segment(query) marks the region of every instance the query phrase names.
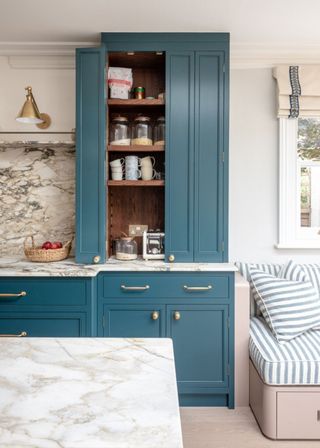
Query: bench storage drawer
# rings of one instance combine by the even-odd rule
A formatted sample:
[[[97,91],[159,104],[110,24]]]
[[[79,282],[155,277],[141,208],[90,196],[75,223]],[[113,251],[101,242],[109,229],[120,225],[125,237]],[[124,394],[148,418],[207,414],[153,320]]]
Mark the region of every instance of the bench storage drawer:
[[[277,392],[277,438],[282,439],[320,439],[320,392]]]

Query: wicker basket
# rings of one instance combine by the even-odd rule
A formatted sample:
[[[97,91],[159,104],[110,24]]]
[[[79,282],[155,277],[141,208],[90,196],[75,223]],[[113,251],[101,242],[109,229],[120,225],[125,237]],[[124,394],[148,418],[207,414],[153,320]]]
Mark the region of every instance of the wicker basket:
[[[68,257],[71,250],[72,240],[68,241],[64,244],[62,248],[56,249],[42,249],[41,246],[35,246],[34,240],[34,236],[30,236],[25,239],[24,244],[24,252],[27,259],[34,262],[51,262],[60,261]],[[27,246],[28,239],[31,239],[31,246]]]

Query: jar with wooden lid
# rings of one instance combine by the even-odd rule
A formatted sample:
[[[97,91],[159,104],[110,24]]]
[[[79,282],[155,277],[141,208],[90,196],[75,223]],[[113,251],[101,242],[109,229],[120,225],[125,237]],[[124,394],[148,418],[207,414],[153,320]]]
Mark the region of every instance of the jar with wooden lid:
[[[154,145],[164,146],[165,142],[165,118],[164,116],[160,116],[156,121],[154,129]]]
[[[129,122],[127,118],[123,116],[118,116],[113,118],[111,122],[110,129],[110,144],[113,145],[130,145],[131,137],[130,127]]]
[[[153,141],[152,140],[152,130],[150,117],[144,116],[139,116],[135,118],[133,128],[132,145],[152,145]]]

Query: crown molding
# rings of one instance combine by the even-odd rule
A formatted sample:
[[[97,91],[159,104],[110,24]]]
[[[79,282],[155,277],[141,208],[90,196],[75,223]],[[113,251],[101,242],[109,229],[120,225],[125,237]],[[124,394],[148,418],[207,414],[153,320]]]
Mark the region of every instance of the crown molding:
[[[90,42],[0,42],[0,56],[70,56],[74,55],[76,48],[87,47],[91,47],[99,45],[99,42],[95,42]]]
[[[292,43],[288,44],[268,44],[262,43],[258,44],[244,43],[231,43],[230,58],[230,64],[232,69],[265,68],[271,68],[280,64],[313,64],[320,63],[320,44],[301,44],[293,45]]]
[[[71,55],[43,55],[13,56],[9,56],[7,57],[10,68],[15,69],[75,69],[75,54]]]
[[[266,68],[271,68],[279,64],[307,64],[320,63],[320,44],[290,44],[273,43],[269,44],[263,43],[235,42],[231,42],[230,61],[231,69]],[[9,63],[12,68],[61,68],[74,68],[74,57],[76,48],[97,46],[100,42],[0,42],[0,56],[7,56]]]

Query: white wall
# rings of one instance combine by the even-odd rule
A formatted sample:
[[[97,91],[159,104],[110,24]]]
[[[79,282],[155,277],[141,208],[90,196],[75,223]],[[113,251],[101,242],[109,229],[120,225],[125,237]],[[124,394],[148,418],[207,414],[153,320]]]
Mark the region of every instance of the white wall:
[[[19,57],[12,58],[11,63],[25,68],[10,68],[10,58],[6,57],[0,57],[0,131],[37,131],[42,132],[34,125],[22,124],[15,121],[15,117],[19,112],[25,100],[25,92],[24,88],[28,85],[32,86],[34,95],[40,112],[44,112],[50,114],[52,121],[52,125],[46,131],[71,131],[75,126],[75,69],[70,69],[38,68],[34,69],[29,67],[35,66],[42,62],[41,66],[46,63],[52,64],[52,58],[29,57],[29,62],[27,57]],[[37,138],[27,137],[29,141]],[[4,139],[4,135],[0,135],[0,140]]]
[[[278,174],[278,127],[275,104],[275,86],[270,69],[235,69],[231,71],[230,158],[230,260],[257,261],[269,261],[286,260],[292,257],[310,262],[319,260],[320,250],[303,251],[299,250],[285,251],[274,248],[277,241]],[[33,125],[24,125],[16,122],[15,117],[24,100],[24,87],[30,83],[33,87],[40,111],[49,113],[53,121],[50,131],[70,131],[75,125],[75,69],[59,69],[47,68],[37,69],[27,68],[26,59],[21,58],[23,69],[11,69],[7,57],[0,57],[0,131],[17,130],[39,130]],[[29,66],[40,64],[31,57]],[[38,136],[25,138],[37,140]],[[6,138],[0,134],[0,140]]]
[[[276,117],[276,106],[275,85],[272,75],[271,69],[238,69],[231,71],[230,134],[230,260],[235,260],[259,262],[268,261],[284,261],[291,258],[308,262],[319,261],[320,250],[282,250],[274,248],[277,242],[278,216],[278,123]]]

